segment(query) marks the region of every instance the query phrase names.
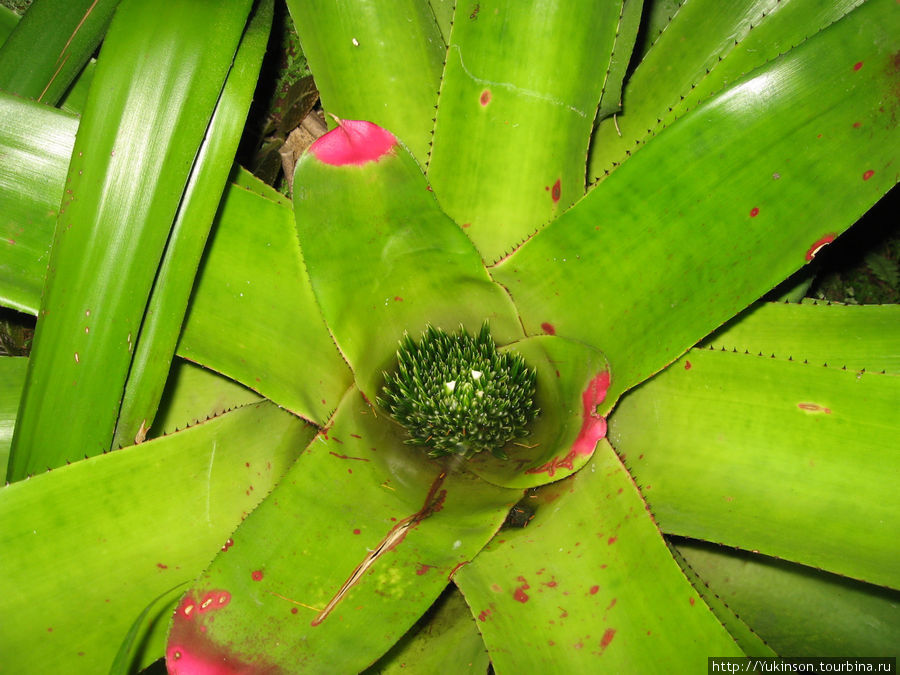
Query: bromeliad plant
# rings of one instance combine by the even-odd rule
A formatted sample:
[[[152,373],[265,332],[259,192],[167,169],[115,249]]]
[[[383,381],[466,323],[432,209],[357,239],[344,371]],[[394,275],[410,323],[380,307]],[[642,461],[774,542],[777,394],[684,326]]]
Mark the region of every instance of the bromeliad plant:
[[[333,126],[297,163],[291,202],[232,165],[255,85],[273,11],[272,2],[192,0],[160,6],[142,0],[37,0],[0,48],[0,231],[0,302],[39,317],[30,359],[0,359],[8,485],[2,491],[1,664],[12,672],[130,672],[164,657],[171,673],[416,672],[648,672],[704,669],[708,655],[894,655],[898,640],[898,419],[897,308],[755,302],[806,264],[888,191],[896,180],[899,5],[891,0],[647,1],[546,3],[346,0],[287,0]],[[96,65],[84,65],[103,38]]]

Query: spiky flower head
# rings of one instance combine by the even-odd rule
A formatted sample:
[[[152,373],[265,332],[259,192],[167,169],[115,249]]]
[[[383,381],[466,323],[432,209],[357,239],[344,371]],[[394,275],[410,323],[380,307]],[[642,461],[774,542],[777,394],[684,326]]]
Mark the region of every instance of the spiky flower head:
[[[418,345],[407,333],[400,342],[397,370],[392,374],[386,373],[382,395],[376,399],[410,434],[409,443],[427,447],[429,456],[459,455],[467,458],[486,450],[501,458],[506,458],[503,449],[508,442],[529,435],[528,426],[539,412],[535,404],[536,372],[528,367],[521,355],[512,352],[498,353],[486,321],[477,335],[471,335],[462,328],[454,335],[428,325]]]

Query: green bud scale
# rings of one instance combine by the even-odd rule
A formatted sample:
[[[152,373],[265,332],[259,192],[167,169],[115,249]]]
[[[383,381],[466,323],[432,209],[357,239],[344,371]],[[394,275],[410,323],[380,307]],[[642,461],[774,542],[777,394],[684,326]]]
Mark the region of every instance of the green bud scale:
[[[410,435],[409,443],[426,447],[430,456],[460,455],[467,458],[486,450],[501,458],[506,458],[503,448],[509,442],[529,435],[528,426],[539,412],[535,404],[536,372],[528,367],[521,355],[512,352],[498,353],[486,321],[478,334],[473,337],[462,328],[454,335],[428,325],[418,345],[408,334],[401,340],[396,371],[392,374],[385,373],[385,386],[377,401]]]

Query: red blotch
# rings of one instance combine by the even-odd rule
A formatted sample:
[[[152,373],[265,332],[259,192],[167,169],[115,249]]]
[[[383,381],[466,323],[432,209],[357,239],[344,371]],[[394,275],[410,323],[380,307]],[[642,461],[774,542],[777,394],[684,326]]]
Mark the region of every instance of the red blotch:
[[[481,622],[485,622],[489,616],[490,616],[491,612],[490,610],[484,610],[479,613],[478,618]]]
[[[524,592],[530,588],[530,586],[526,581],[524,577],[520,576],[516,579],[521,582],[521,585],[514,590],[513,596],[515,600],[521,603],[525,603],[529,600],[529,596]]]
[[[860,61],[856,63],[855,63],[853,67],[853,71],[858,71],[863,67],[863,63],[864,62]]]
[[[822,247],[834,241],[836,235],[833,233],[829,233],[818,240],[807,250],[805,257],[806,261],[811,261]]]
[[[594,585],[590,588],[589,592],[591,595],[595,595],[599,590],[599,586],[598,585]]]
[[[183,599],[175,614],[166,651],[167,671],[172,675],[238,675],[251,672],[266,672],[272,666],[257,659],[251,664],[244,661],[235,654],[230,653],[226,648],[212,642],[207,630],[214,620],[214,615],[206,613],[202,617],[198,614],[221,608],[228,604],[231,596],[227,591],[215,590],[207,593],[199,603],[192,592]]]
[[[468,223],[463,223],[461,227],[464,229],[470,228],[471,227],[471,223],[470,223],[466,222]]]
[[[342,120],[337,127],[316,140],[309,148],[309,152],[323,163],[336,166],[354,165],[359,166],[376,161],[392,152],[397,145],[397,140],[391,133],[379,126],[368,121],[350,120]]]
[[[487,106],[491,100],[491,94],[490,90],[485,89],[481,94],[480,98],[480,102],[482,106]]]
[[[601,639],[600,645],[601,649],[605,649],[612,641],[617,630],[608,627],[604,633]]]
[[[226,551],[230,549],[234,544],[233,539],[229,538],[221,548],[222,551]]]
[[[162,563],[157,563],[156,566],[161,569],[164,569],[162,570],[168,569],[168,566]]]
[[[421,576],[427,573],[428,571],[432,566],[430,565],[424,564],[420,564],[418,568],[416,570],[416,575]]]
[[[757,207],[753,207],[749,213],[750,218],[756,217],[759,213],[759,208]]]
[[[403,298],[399,296],[396,296],[393,298],[395,302],[403,302]]]
[[[298,613],[298,609],[295,607],[294,607],[290,610],[292,614],[296,614]]]
[[[609,604],[606,609],[607,612],[614,607],[617,602],[617,598],[613,598]]]
[[[553,185],[551,191],[551,196],[554,202],[555,203],[559,203],[561,196],[561,182],[558,178]]]
[[[263,570],[256,570],[251,573],[251,578],[255,581],[260,581],[262,580],[264,575],[262,571]]]
[[[686,361],[685,364],[684,369],[686,370],[690,370],[692,367],[692,365],[690,361]]]
[[[852,126],[854,128],[859,128],[861,127],[861,123],[857,121],[858,122],[854,122]]]
[[[608,371],[604,371],[593,378],[582,395],[583,411],[583,422],[578,436],[573,444],[571,451],[564,458],[554,458],[544,465],[526,470],[528,474],[546,472],[551,478],[559,468],[566,468],[573,471],[575,458],[580,455],[589,456],[593,454],[597,442],[605,437],[607,429],[606,419],[596,413],[596,407],[604,400],[610,384],[610,376]]]
[[[874,171],[872,170],[867,170],[867,171],[863,173],[862,177],[864,181],[868,180],[874,175]]]
[[[541,329],[547,334],[551,335],[555,335],[556,333],[555,327],[550,322],[545,322],[541,324]]]
[[[450,572],[448,575],[448,580],[452,580],[452,578],[457,571],[463,566],[469,563],[467,562],[469,561],[463,561],[454,566],[454,567]]]
[[[689,600],[691,606],[694,606],[695,604],[695,599],[694,597],[690,597]]]
[[[613,536],[608,538],[607,544],[610,545],[614,544],[617,540],[617,536]]]
[[[359,529],[354,529],[353,532],[354,535],[359,535],[361,532],[361,530]]]

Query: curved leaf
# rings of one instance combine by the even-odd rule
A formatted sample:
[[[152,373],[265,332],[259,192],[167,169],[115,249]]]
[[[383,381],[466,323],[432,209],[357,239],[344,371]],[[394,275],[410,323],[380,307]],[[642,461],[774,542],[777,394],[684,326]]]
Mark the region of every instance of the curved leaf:
[[[608,443],[604,442],[584,469],[565,480],[537,489],[522,504],[534,515],[523,529],[503,529],[487,548],[453,577],[470,605],[498,673],[544,672],[652,672],[664,661],[667,670],[687,672],[710,655],[738,655],[742,653],[675,564],[638,491]]]
[[[326,430],[316,438],[270,496],[232,533],[233,547],[221,553],[179,605],[170,635],[166,661],[172,674],[197,672],[216,663],[233,670],[359,672],[387,651],[434,602],[456,568],[473,557],[497,530],[511,505],[521,497],[521,490],[503,489],[428,459],[424,453],[403,443],[396,425],[374,414],[355,387],[348,392]]]
[[[566,1],[565,9],[532,2],[460,2],[451,36],[442,83],[428,175],[442,208],[468,233],[486,261],[494,261],[584,195],[585,160],[594,118],[611,66],[611,55],[617,47],[625,2]]]
[[[554,324],[557,334],[596,345],[609,359],[612,377],[611,406],[621,393],[663,367],[699,339],[802,266],[895,183],[896,146],[895,89],[899,73],[894,66],[894,36],[900,28],[900,8],[889,0],[872,0],[798,47],[759,69],[690,112],[658,136],[582,200],[493,270],[493,276],[510,290],[528,334],[540,333],[542,324]]]
[[[250,0],[226,6],[207,0],[178,3],[162,14],[156,7],[136,0],[121,3],[106,37],[86,109],[77,136],[56,232],[8,472],[10,481],[109,448],[133,348],[159,262],[194,157],[201,142],[250,10]]]
[[[0,545],[3,551],[3,574],[0,578],[0,612],[16,621],[5,621],[0,639],[4,667],[16,672],[57,672],[95,674],[108,669],[133,619],[160,593],[199,574],[239,522],[274,485],[315,430],[267,402],[242,408],[172,436],[85,460],[0,488]],[[145,654],[145,665],[162,655],[159,643]]]
[[[900,496],[886,476],[900,474],[900,455],[896,442],[900,428],[895,406],[900,398],[900,377],[856,372],[754,355],[696,349],[625,398],[610,419],[610,439],[626,460],[664,531],[758,551],[877,584],[900,588],[900,568],[896,563],[897,536],[900,531]]]
[[[388,131],[366,122],[345,121],[342,126],[321,137],[297,163],[294,179],[294,211],[303,254],[322,313],[361,390],[372,401],[380,390],[383,371],[393,368],[398,342],[406,331],[417,340],[426,324],[452,332],[461,325],[474,334],[487,319],[496,344],[505,344],[523,335],[515,309],[504,291],[490,279],[476,250],[460,229],[440,210],[415,160]]]

